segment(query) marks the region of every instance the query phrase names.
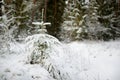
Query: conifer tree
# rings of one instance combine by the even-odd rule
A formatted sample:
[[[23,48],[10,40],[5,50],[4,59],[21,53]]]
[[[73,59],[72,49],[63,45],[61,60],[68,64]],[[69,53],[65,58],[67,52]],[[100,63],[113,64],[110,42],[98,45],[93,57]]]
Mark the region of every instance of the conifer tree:
[[[85,7],[85,11],[84,22],[83,20],[84,24],[85,25],[81,25],[86,27],[85,28],[86,33],[85,31],[86,35],[85,34],[86,37],[84,38],[93,39],[98,39],[98,33],[101,31],[103,31],[103,27],[98,20],[99,16],[97,12],[98,8],[98,3],[97,5],[96,0],[91,0],[87,5],[87,7]]]
[[[84,9],[82,9],[83,2],[80,0],[81,1],[77,0],[67,0],[66,3],[66,8],[65,8],[63,17],[64,21],[61,28],[62,32],[61,37],[61,39],[66,39],[66,38],[70,40],[74,40],[77,35],[76,30],[77,32],[77,30],[80,26],[82,22],[82,16],[84,16]]]
[[[99,17],[100,15],[99,20],[101,24],[104,24],[102,25],[106,28],[108,28],[106,32],[103,34],[104,40],[114,39],[120,36],[120,28],[116,26],[118,25],[115,24],[119,23],[119,19],[118,15],[116,19],[116,11],[117,7],[116,2],[115,0],[103,1],[105,0],[96,0],[99,6],[98,13],[99,11]]]
[[[120,17],[118,16],[119,12],[119,11],[115,9],[118,9],[115,0],[114,1],[112,0],[107,1],[105,0],[88,0],[90,1],[84,0],[68,0],[68,4],[66,8],[65,7],[64,18],[64,22],[62,26],[62,30],[63,34],[62,33],[62,38],[69,38],[71,40],[80,40],[87,39],[104,40],[115,39],[115,38],[120,36],[120,32],[119,23]],[[69,26],[68,27],[68,28],[65,27]],[[116,16],[117,14],[117,18]],[[71,23],[73,24],[70,24]],[[70,34],[67,34],[68,33]]]
[[[30,4],[30,1],[24,0],[4,0],[4,6],[3,4],[4,8],[4,12],[2,17],[2,21],[1,21],[3,25],[4,29],[5,28],[9,30],[6,32],[10,32],[9,34],[14,38],[18,38],[20,36],[26,36],[28,28],[28,25],[30,17],[30,12],[29,12],[31,7],[29,7],[31,6],[27,4]]]

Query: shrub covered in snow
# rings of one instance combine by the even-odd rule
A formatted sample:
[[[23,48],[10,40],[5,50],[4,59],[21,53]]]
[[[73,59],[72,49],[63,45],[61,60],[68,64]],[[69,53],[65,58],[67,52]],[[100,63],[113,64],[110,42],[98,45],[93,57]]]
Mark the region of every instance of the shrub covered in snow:
[[[62,69],[60,69],[62,65],[62,64],[59,63],[65,63],[63,62],[62,62],[61,58],[63,57],[62,55],[64,52],[61,46],[61,43],[54,37],[47,34],[35,34],[37,35],[29,36],[26,40],[27,56],[28,60],[26,61],[31,64],[39,64],[43,67],[49,72],[52,77],[58,80],[65,80],[64,76],[62,75],[66,75],[62,73],[64,72],[59,71]]]

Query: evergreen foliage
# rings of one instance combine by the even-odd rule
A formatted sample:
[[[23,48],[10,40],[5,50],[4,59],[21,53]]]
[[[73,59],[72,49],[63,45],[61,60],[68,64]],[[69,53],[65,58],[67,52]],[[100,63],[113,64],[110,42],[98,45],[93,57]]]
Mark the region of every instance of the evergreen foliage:
[[[76,33],[77,30],[75,29],[78,29],[79,25],[81,25],[83,20],[82,19],[84,18],[82,18],[84,15],[84,11],[86,10],[82,9],[82,4],[83,6],[82,1],[74,0],[67,0],[66,3],[66,7],[64,11],[64,16],[63,14],[64,21],[61,28],[62,32],[61,37],[62,41],[64,39],[74,40],[77,34]]]
[[[120,23],[116,20],[120,17],[116,18],[116,13],[117,9],[116,11],[117,7],[116,2],[115,0],[110,0],[109,2],[102,0],[99,1],[97,0],[97,2],[99,6],[98,12],[100,17],[99,18],[99,22],[104,25],[105,28],[109,28],[108,29],[104,34],[103,32],[103,36],[104,40],[114,39],[120,37],[120,28],[118,27],[119,26],[114,24]]]
[[[82,40],[86,39],[95,40],[104,40],[115,39],[119,37],[120,37],[120,11],[119,2],[117,2],[114,0],[107,1],[105,0],[60,0],[35,0],[35,2],[32,0],[4,0],[4,5],[3,5],[5,9],[0,13],[2,15],[0,23],[4,29],[0,32],[9,32],[10,35],[15,38],[23,37],[28,35],[28,33],[33,34],[34,34],[37,28],[33,25],[31,25],[31,23],[37,21],[37,22],[42,21],[42,14],[41,14],[43,7],[45,11],[44,19],[44,22],[51,22],[52,25],[47,27],[48,34],[50,34],[54,36],[63,40],[65,39],[74,40]],[[0,5],[1,7],[2,5],[2,4]]]
[[[68,2],[67,7],[65,9],[63,17],[64,17],[64,22],[61,28],[63,34],[61,34],[61,39],[65,40],[63,39],[66,38],[70,40],[82,40],[86,39],[95,40],[108,40],[118,38],[120,36],[119,19],[120,21],[119,17],[116,17],[116,11],[117,5],[116,7],[116,2],[111,0],[109,2],[104,0],[90,0],[89,2],[82,0],[67,0]]]
[[[4,9],[2,10],[4,10],[1,20],[2,27],[4,28],[5,32],[6,33],[10,33],[8,34],[12,36],[11,37],[15,38],[24,37],[27,35],[28,26],[30,17],[28,5],[29,2],[25,1],[27,0],[5,0],[4,5],[3,4]]]
[[[59,66],[58,63],[59,63],[58,61],[62,62],[60,61],[63,61],[58,59],[63,56],[60,56],[64,54],[61,54],[65,52],[64,51],[62,47],[61,46],[61,42],[60,44],[59,40],[52,36],[47,34],[37,34],[30,36],[26,38],[25,43],[26,41],[26,45],[27,55],[26,53],[27,60],[26,62],[30,64],[38,64],[42,66],[44,68],[49,72],[50,76],[57,80],[65,80],[70,77],[68,76],[67,72],[63,72],[60,67],[64,67],[63,66]]]
[[[17,30],[15,30],[15,35],[16,33],[15,37],[18,37],[20,34],[25,33],[23,35],[26,33],[27,33],[28,27],[26,23],[27,23],[29,18],[28,13],[28,11],[25,11],[25,9],[27,1],[21,0],[15,0],[14,2],[13,0],[14,10],[14,15],[12,16],[16,17],[14,25],[15,24],[17,26]],[[24,32],[24,31],[25,31],[26,32]]]

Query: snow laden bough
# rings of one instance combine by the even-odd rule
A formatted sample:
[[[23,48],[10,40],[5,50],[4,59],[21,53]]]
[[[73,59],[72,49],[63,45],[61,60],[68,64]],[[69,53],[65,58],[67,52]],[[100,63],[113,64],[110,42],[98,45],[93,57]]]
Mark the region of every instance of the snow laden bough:
[[[27,59],[27,63],[28,63],[32,65],[36,64],[40,65],[46,69],[54,79],[61,80],[66,80],[68,75],[67,75],[66,71],[65,73],[62,67],[64,65],[63,56],[62,54],[64,54],[64,50],[61,46],[61,43],[54,37],[47,34],[35,34],[37,35],[30,36],[27,38],[26,39]]]

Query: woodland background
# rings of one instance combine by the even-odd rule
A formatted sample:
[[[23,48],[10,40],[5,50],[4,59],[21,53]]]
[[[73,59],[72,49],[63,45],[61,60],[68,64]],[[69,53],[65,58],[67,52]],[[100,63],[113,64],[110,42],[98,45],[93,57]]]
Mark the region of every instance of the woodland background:
[[[1,1],[0,6],[0,33],[1,35],[5,35],[8,37],[19,41],[20,39],[24,38],[29,35],[35,34],[37,29],[33,24],[32,26],[32,22],[38,21],[40,22],[41,21],[42,13],[42,9],[44,9],[44,22],[51,22],[52,25],[51,26],[47,26],[48,34],[50,34],[58,38],[59,40],[64,41],[84,40],[86,39],[93,40],[105,40],[115,39],[120,37],[120,1],[118,0],[0,0]]]

